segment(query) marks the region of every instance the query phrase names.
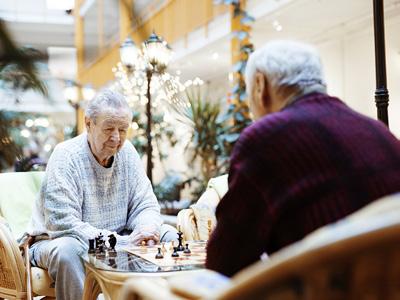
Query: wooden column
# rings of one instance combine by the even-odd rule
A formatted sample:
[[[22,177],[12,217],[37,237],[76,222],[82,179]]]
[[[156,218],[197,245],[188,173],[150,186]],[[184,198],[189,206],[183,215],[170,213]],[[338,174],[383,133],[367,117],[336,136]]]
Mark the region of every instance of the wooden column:
[[[76,81],[81,82],[80,75],[84,67],[84,26],[83,19],[79,12],[82,2],[81,0],[76,0],[75,3],[74,15],[75,21],[75,35],[74,35],[76,51],[77,75]],[[84,112],[79,106],[76,112],[77,124],[76,122],[77,129],[77,133],[80,134],[84,129]],[[82,94],[81,89],[79,86],[78,96],[79,94],[79,99],[82,99]]]
[[[133,14],[133,1],[131,0],[119,0],[119,30],[120,42],[123,43],[125,39],[129,36],[132,30]]]
[[[387,88],[386,71],[385,48],[385,41],[384,18],[384,9],[383,0],[373,0],[374,16],[374,25],[375,47],[375,56],[376,78],[376,83],[375,100],[377,108],[377,118],[388,126],[389,126],[388,114],[389,94]]]
[[[240,46],[241,42],[237,39],[231,39],[231,55],[232,65],[233,65],[240,60],[240,54],[239,56]],[[232,34],[233,32],[241,30],[243,25],[242,25],[240,21],[241,19],[239,16],[235,17],[234,14],[234,9],[233,5],[230,6],[231,26],[231,30]],[[246,5],[246,0],[240,0],[240,4],[243,10],[244,9]],[[249,39],[245,39],[242,43],[249,41],[247,40]]]

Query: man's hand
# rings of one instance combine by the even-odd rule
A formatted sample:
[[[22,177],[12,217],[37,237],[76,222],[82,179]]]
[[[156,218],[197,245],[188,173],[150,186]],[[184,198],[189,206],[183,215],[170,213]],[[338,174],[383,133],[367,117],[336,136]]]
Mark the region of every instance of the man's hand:
[[[150,246],[154,245],[158,243],[160,238],[158,230],[152,227],[148,227],[144,226],[142,227],[134,230],[130,235],[130,242],[134,244],[135,245],[139,245],[143,243],[141,242],[146,242],[146,245]]]

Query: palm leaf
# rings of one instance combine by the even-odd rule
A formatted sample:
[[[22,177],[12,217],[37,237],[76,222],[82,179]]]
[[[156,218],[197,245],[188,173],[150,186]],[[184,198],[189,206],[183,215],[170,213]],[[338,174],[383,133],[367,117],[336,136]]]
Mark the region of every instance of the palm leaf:
[[[35,61],[43,58],[43,55],[37,50],[30,48],[19,48],[12,40],[3,21],[0,20],[0,79],[7,83],[11,84],[12,87],[15,86],[19,88],[36,90],[46,96],[48,95],[47,89],[44,83],[39,79],[37,67],[35,65]]]

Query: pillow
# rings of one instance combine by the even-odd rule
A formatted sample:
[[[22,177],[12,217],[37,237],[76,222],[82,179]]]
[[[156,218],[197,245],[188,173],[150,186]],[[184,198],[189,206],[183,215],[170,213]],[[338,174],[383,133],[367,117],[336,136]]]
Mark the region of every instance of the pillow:
[[[17,239],[22,236],[30,219],[34,202],[39,192],[40,188],[45,172],[17,172],[13,173],[4,173],[0,174],[0,213],[8,222],[12,231],[13,236]]]
[[[220,199],[225,195],[228,190],[228,174],[225,174],[220,176],[212,178],[209,180],[207,188],[213,188],[217,193]]]

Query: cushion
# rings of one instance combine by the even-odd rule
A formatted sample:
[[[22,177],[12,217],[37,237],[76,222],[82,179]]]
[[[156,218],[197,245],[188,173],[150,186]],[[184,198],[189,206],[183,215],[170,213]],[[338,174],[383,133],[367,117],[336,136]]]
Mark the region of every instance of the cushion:
[[[39,295],[43,295],[51,297],[55,297],[55,293],[54,282],[51,278],[46,270],[36,267],[32,267],[31,270],[32,286],[32,290],[34,294]]]
[[[40,188],[45,172],[16,172],[12,173],[0,173],[0,213],[8,222],[12,231],[13,236],[17,239],[22,236],[30,219],[34,202],[39,192]]]
[[[228,190],[228,174],[225,174],[220,176],[212,178],[209,180],[207,188],[213,188],[217,193],[220,199],[225,195]]]

